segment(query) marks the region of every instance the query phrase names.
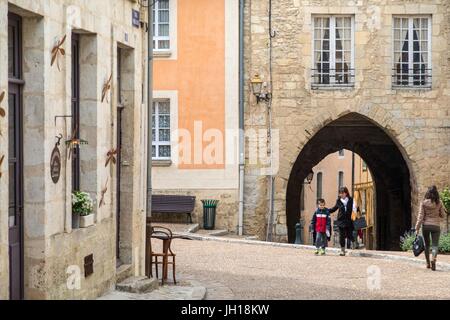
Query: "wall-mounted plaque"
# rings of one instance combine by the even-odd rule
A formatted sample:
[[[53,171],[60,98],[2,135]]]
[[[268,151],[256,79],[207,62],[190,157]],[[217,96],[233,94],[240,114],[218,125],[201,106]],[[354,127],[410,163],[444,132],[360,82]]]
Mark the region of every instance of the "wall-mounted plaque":
[[[58,139],[53,150],[52,150],[50,162],[50,172],[52,181],[56,184],[59,180],[61,171],[61,155],[59,149],[60,139],[62,138],[62,134],[60,137],[57,137]]]

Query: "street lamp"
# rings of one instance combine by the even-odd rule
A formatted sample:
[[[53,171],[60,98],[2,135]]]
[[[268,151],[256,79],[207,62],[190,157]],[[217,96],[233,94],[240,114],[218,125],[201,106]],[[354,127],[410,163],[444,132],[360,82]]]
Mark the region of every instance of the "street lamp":
[[[306,178],[306,183],[304,184],[311,184],[312,180],[313,180],[314,174],[313,170],[311,168],[311,170],[308,174]]]
[[[251,79],[250,83],[251,82],[252,91],[256,98],[258,103],[261,101],[269,102],[271,99],[271,93],[269,92],[263,92],[264,83],[258,74],[257,74]]]

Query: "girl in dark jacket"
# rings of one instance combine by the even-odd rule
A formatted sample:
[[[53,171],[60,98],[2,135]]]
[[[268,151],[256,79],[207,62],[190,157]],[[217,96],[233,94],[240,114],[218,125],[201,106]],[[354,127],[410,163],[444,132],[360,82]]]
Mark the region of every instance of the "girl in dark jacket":
[[[337,218],[335,223],[337,224],[339,232],[339,240],[341,248],[340,256],[345,256],[345,238],[349,239],[349,241],[353,241],[353,223],[351,218],[352,214],[352,211],[356,211],[356,207],[354,203],[353,199],[350,195],[347,187],[339,187],[339,196],[334,207],[330,208],[328,212],[332,213],[338,210]]]

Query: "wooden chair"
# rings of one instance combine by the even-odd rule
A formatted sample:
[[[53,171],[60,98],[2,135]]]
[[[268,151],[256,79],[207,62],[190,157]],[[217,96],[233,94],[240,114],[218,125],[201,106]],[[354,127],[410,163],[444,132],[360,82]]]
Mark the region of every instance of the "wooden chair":
[[[153,277],[153,264],[155,265],[156,277],[158,279],[158,265],[162,265],[162,285],[166,279],[167,280],[168,265],[172,264],[172,268],[174,284],[176,284],[176,273],[175,275],[176,267],[175,258],[176,256],[171,249],[171,243],[173,238],[173,234],[171,230],[167,228],[160,226],[151,226],[150,231],[148,235],[148,243],[149,247],[148,254],[150,254],[150,261],[149,272],[151,277]],[[152,246],[152,239],[158,239],[163,241],[163,248],[162,252],[154,252]],[[162,258],[160,262],[159,260],[160,256]],[[171,261],[168,259],[171,258]]]

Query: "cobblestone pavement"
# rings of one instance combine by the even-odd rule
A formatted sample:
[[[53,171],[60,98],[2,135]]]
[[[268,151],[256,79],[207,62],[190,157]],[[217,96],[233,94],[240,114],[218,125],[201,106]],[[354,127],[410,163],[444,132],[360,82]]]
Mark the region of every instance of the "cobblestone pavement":
[[[335,255],[315,256],[311,250],[282,247],[220,242],[176,239],[173,243],[173,249],[177,256],[177,269],[181,279],[194,279],[207,288],[207,299],[374,299],[450,299],[450,272],[439,270],[433,272],[425,268],[424,264],[411,263],[404,261],[363,257],[340,257]],[[379,271],[380,277],[375,277]]]

